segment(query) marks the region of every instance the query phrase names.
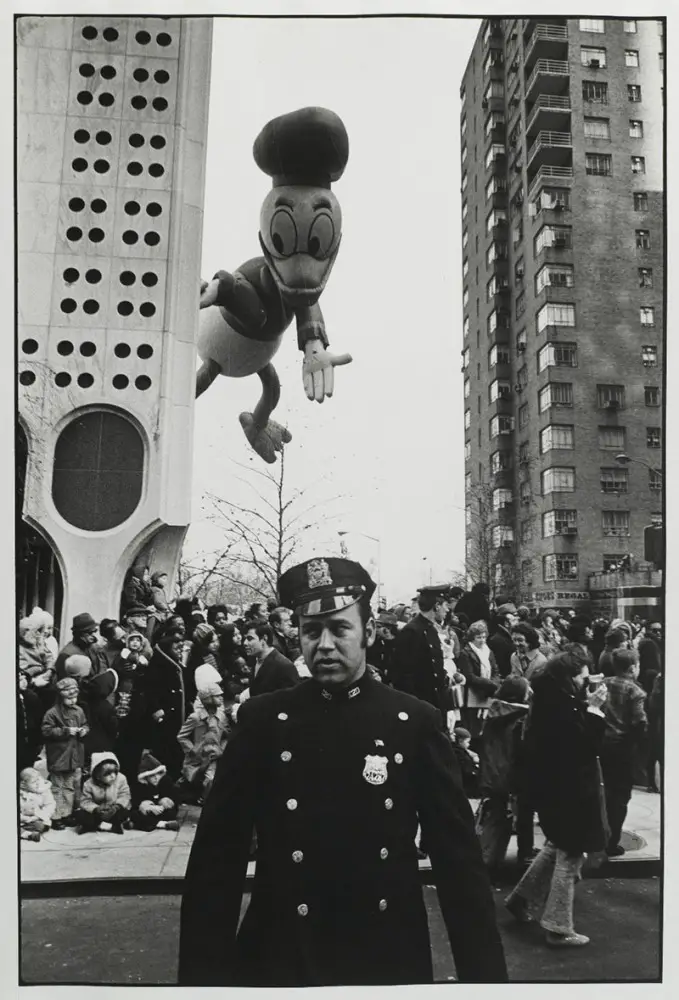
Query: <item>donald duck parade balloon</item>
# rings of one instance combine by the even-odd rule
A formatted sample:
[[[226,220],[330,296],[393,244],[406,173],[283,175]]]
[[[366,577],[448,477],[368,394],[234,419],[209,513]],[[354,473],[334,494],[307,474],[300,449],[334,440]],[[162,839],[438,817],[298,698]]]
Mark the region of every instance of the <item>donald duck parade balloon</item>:
[[[262,255],[249,260],[232,272],[219,271],[211,282],[201,283],[198,353],[203,362],[197,373],[196,397],[203,393],[219,375],[242,377],[256,373],[262,382],[262,395],[253,412],[240,414],[240,423],[251,446],[263,460],[271,464],[291,437],[288,430],[270,418],[280,398],[280,383],[272,360],[293,317],[296,323],[298,347],[303,352],[302,377],[307,398],[320,403],[334,392],[334,368],[352,362],[350,354],[334,355],[328,351],[329,343],[319,302],[337,255],[341,237],[341,208],[330,186],[342,176],[348,159],[348,137],[341,119],[332,111],[311,106],[276,118],[266,124],[254,142],[253,156],[260,169],[272,178],[273,186],[261,206],[259,238]]]

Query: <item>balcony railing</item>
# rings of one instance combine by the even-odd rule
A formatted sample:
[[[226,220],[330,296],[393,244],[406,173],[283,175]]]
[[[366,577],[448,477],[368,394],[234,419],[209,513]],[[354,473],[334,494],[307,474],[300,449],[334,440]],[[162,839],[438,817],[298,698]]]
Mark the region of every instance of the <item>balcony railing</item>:
[[[552,182],[557,182],[560,187],[565,183],[570,184],[573,178],[573,168],[569,166],[568,167],[543,165],[538,170],[528,190],[528,198],[530,199],[534,191],[545,181]]]
[[[525,62],[529,62],[535,46],[540,43],[553,43],[557,44],[562,43],[567,43],[568,39],[568,31],[566,26],[553,25],[547,24],[538,24],[532,33],[525,51],[524,58]]]
[[[590,590],[595,591],[634,586],[662,587],[662,570],[649,569],[645,570],[638,570],[590,574],[588,580]]]
[[[570,113],[572,109],[571,104],[570,96],[564,96],[540,94],[537,99],[532,108],[527,119],[526,128],[526,133],[530,132],[537,115],[544,111],[558,113]]]
[[[529,166],[539,152],[546,150],[562,150],[562,156],[557,158],[563,158],[563,152],[572,149],[572,137],[571,133],[547,131],[540,131],[528,151],[528,162]]]
[[[525,88],[526,96],[530,93],[538,78],[546,76],[550,76],[569,77],[569,65],[567,61],[561,60],[538,59]]]

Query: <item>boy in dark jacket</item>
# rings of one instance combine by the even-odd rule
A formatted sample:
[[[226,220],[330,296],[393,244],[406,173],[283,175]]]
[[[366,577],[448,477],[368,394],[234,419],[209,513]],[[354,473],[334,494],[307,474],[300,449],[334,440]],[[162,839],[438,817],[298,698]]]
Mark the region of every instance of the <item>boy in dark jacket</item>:
[[[158,829],[179,830],[179,825],[176,819],[178,806],[175,786],[167,775],[167,768],[145,749],[141,755],[136,782],[132,792],[132,811],[130,817],[133,826],[137,829],[147,831]]]
[[[464,791],[468,798],[474,798],[478,797],[479,756],[470,749],[471,736],[470,732],[462,727],[456,727],[453,731],[453,749],[459,765],[461,774]]]
[[[102,673],[86,679],[81,682],[80,702],[85,711],[90,729],[85,739],[85,751],[86,763],[89,764],[93,754],[105,751],[113,751],[118,733],[118,718],[112,700],[118,684],[118,675],[114,670],[109,669]]]
[[[47,768],[56,804],[52,827],[57,830],[74,823],[73,814],[79,803],[81,778],[84,761],[84,739],[89,729],[84,711],[78,704],[78,682],[67,676],[56,683],[58,703],[46,712],[42,722],[42,734],[45,741]]]

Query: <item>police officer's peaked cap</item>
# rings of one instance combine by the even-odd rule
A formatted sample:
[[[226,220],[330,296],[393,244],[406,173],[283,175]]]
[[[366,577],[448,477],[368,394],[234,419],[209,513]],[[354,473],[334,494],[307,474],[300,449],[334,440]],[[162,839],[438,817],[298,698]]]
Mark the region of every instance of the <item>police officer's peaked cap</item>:
[[[359,563],[343,558],[327,557],[311,559],[286,571],[277,582],[282,605],[295,611],[298,615],[315,616],[327,614],[349,607],[364,598],[369,600],[377,587],[367,572]]]
[[[451,588],[449,584],[443,583],[439,584],[432,584],[421,587],[417,590],[418,595],[427,594],[435,597],[439,597],[446,599],[449,597]]]
[[[308,107],[277,117],[266,124],[255,140],[253,154],[256,163],[262,171],[272,177],[274,187],[285,185],[304,185],[328,188],[342,176],[348,160],[349,146],[347,132],[341,119],[333,112],[324,108]]]

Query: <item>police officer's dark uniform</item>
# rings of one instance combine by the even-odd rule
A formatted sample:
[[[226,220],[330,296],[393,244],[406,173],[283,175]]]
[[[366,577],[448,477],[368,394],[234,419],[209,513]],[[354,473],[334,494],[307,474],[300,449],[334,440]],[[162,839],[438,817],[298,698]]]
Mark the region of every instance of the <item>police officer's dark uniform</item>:
[[[427,917],[422,896],[415,843],[418,819],[427,835],[437,890],[461,982],[506,982],[505,959],[495,920],[494,903],[449,740],[441,730],[439,716],[429,705],[375,681],[366,673],[345,689],[330,691],[314,680],[250,700],[240,707],[238,725],[218,765],[215,782],[201,815],[187,870],[182,908],[179,985],[305,986],[431,983],[432,969]],[[314,560],[286,572],[279,583],[284,603],[305,616],[340,610],[373,592],[375,584],[359,565],[343,559]],[[258,836],[258,856],[250,906],[237,933],[252,827]]]
[[[438,708],[444,718],[448,709],[452,708],[449,679],[444,667],[443,652],[438,632],[432,621],[418,613],[404,627],[396,637],[391,668],[391,680],[394,687],[426,701]],[[427,593],[445,598],[450,589],[445,585],[433,585],[420,588],[419,593]]]

